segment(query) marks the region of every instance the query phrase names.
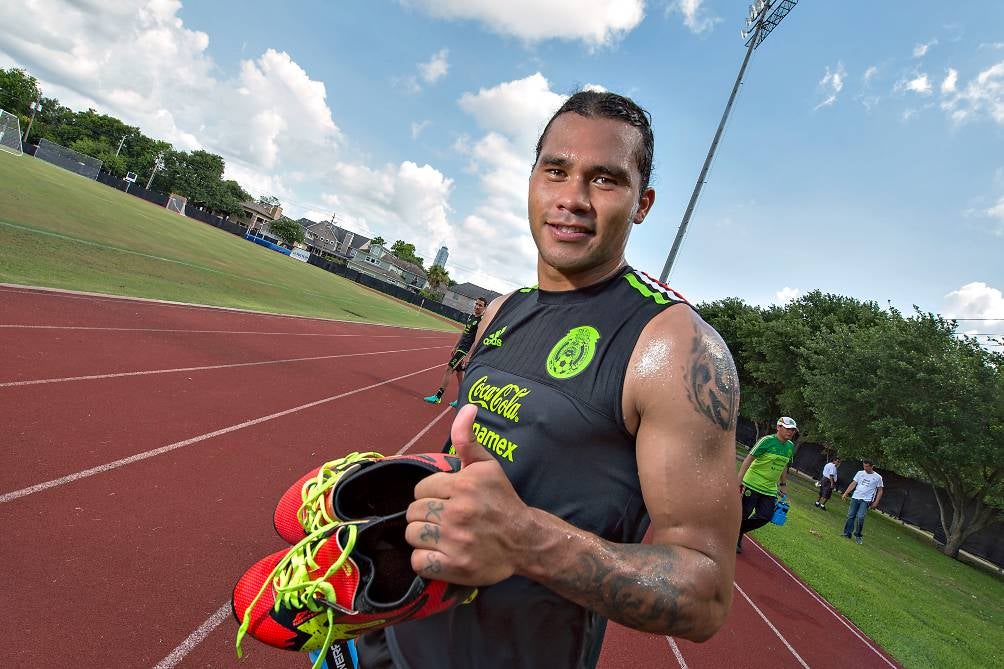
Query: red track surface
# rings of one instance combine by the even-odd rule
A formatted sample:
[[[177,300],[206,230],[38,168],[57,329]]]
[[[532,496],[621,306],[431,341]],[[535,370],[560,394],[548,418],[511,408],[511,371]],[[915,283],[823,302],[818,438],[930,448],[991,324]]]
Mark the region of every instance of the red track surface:
[[[306,658],[248,641],[246,658],[238,664],[232,647],[236,626],[228,610],[231,585],[253,560],[283,545],[270,526],[274,503],[292,480],[319,462],[356,450],[437,451],[447,433],[452,412],[419,401],[435,385],[456,335],[43,291],[0,286],[0,537],[0,560],[6,574],[4,635],[0,636],[0,665],[7,667],[306,667]],[[747,540],[747,550],[739,558],[734,606],[724,629],[705,645],[610,626],[600,662],[601,669],[757,667],[896,667],[895,663],[763,550]]]

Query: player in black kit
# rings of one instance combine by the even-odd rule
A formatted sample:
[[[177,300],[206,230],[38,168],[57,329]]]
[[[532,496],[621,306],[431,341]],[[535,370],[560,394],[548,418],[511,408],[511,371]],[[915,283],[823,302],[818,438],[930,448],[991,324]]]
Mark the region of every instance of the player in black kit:
[[[486,300],[482,297],[478,297],[475,302],[474,312],[467,322],[444,373],[440,386],[435,394],[425,397],[424,401],[433,404],[439,404],[446,390],[451,374],[456,374],[458,385],[462,382],[465,367],[461,363],[471,351],[476,335],[487,305]],[[457,406],[456,400],[449,405],[453,407]]]

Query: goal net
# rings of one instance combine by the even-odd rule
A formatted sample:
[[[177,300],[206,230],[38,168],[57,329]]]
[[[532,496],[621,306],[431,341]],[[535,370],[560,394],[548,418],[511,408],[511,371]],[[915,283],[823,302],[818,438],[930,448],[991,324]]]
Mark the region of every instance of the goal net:
[[[15,115],[4,110],[0,110],[0,150],[6,151],[18,156],[22,155],[21,133],[20,129],[19,118]]]
[[[172,211],[184,215],[187,202],[187,198],[184,196],[172,193],[165,207],[170,211]]]
[[[40,139],[35,157],[46,161],[73,172],[92,179],[96,179],[102,165],[102,161],[45,139]]]

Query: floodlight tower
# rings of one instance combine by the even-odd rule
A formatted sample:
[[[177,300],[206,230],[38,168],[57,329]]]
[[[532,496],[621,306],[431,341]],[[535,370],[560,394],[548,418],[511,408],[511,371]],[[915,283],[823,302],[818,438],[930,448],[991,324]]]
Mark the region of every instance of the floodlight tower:
[[[767,37],[797,4],[799,0],[755,0],[750,6],[745,28],[739,32],[745,41],[747,50],[724,112],[701,170],[698,179],[659,280],[665,283],[672,268],[698,200],[716,150],[751,56],[753,52]]]

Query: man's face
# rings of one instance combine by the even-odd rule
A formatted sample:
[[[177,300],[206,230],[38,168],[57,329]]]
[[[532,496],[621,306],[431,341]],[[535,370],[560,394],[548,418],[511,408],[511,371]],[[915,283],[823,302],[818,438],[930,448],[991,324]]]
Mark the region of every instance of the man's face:
[[[863,463],[863,467],[865,471],[869,474],[873,473],[874,469],[872,463]]]
[[[791,440],[795,433],[796,429],[794,428],[786,428],[782,426],[778,425],[777,430],[777,434],[779,439],[783,441]]]
[[[486,302],[479,300],[475,302],[474,310],[474,314],[478,316],[483,315],[486,308]]]
[[[648,188],[639,199],[640,175],[635,158],[642,137],[637,129],[621,121],[604,118],[587,118],[574,113],[564,113],[553,121],[542,144],[540,156],[530,176],[528,204],[530,230],[539,251],[539,265],[543,271],[552,270],[565,277],[572,275],[601,277],[621,265],[631,225],[642,222],[654,201],[655,191]]]

